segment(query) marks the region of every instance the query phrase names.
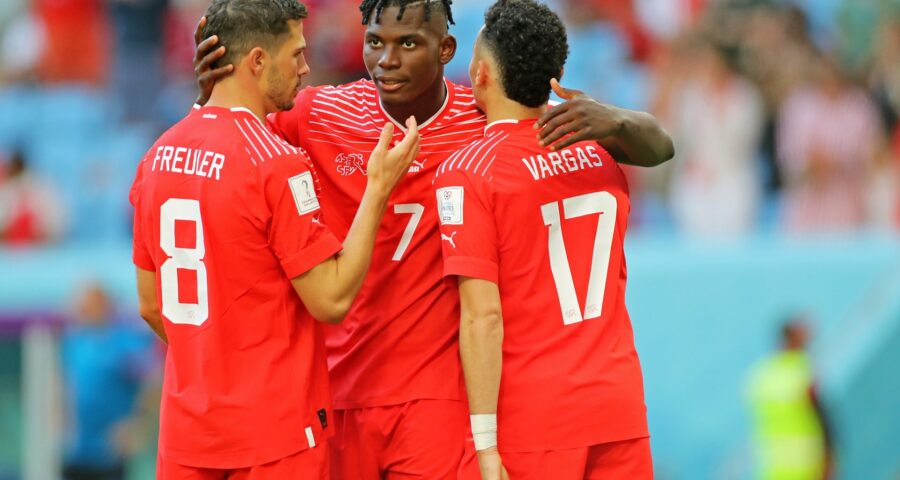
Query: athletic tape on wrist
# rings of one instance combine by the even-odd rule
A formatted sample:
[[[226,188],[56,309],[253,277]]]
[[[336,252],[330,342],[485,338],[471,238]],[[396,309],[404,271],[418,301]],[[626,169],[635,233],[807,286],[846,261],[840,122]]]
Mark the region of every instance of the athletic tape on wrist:
[[[497,446],[497,418],[496,414],[479,414],[470,416],[471,427],[476,451],[478,451]]]

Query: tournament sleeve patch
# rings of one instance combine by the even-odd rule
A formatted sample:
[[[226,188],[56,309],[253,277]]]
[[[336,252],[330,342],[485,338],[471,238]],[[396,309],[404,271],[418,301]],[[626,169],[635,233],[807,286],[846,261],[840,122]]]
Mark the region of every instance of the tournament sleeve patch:
[[[463,219],[464,188],[460,186],[448,187],[437,189],[437,198],[441,225],[463,225]]]
[[[287,179],[294,198],[299,214],[304,215],[319,209],[320,207],[316,194],[313,179],[311,172],[306,172]]]

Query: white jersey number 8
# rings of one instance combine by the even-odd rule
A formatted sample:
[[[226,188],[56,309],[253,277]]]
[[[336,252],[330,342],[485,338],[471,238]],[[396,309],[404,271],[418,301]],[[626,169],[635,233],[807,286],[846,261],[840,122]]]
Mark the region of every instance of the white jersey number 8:
[[[549,239],[548,244],[551,269],[560,302],[564,324],[568,325],[601,316],[617,213],[617,199],[609,192],[597,192],[569,198],[562,201],[566,220],[587,215],[599,214],[597,234],[594,241],[585,307],[583,313],[579,305],[562,232],[559,202],[548,203],[541,207],[544,222],[549,228]]]
[[[173,323],[200,326],[208,319],[208,295],[207,272],[203,259],[205,255],[204,235],[199,202],[195,200],[179,199],[172,198],[166,201],[160,208],[161,227],[160,232],[160,246],[169,258],[160,267],[162,314]],[[197,280],[197,303],[181,303],[179,299],[178,269],[195,271]],[[194,248],[177,247],[175,243],[175,229],[176,221],[194,222],[196,234]]]

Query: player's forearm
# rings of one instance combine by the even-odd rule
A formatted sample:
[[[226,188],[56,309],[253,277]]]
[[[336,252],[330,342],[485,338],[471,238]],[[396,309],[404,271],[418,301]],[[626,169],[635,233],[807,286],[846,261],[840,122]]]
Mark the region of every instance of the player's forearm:
[[[502,316],[499,310],[475,313],[466,312],[464,308],[461,318],[460,331],[460,349],[471,415],[496,413],[501,379],[503,330]]]
[[[334,280],[336,312],[341,319],[346,315],[361,287],[370,264],[376,237],[382,218],[386,209],[389,193],[368,188],[364,194],[356,215],[343,244],[343,251],[336,260]]]
[[[163,322],[159,309],[155,306],[148,306],[142,305],[140,308],[140,315],[145,321],[151,329],[164,343],[168,343],[166,334],[164,329]]]
[[[138,267],[136,270],[136,278],[139,312],[140,316],[145,320],[150,327],[163,342],[167,343],[167,337],[165,332],[156,291],[156,272]]]
[[[671,138],[654,117],[648,113],[616,108],[621,126],[618,133],[599,142],[620,163],[637,166],[648,167],[656,166],[669,160],[674,156],[674,146]]]

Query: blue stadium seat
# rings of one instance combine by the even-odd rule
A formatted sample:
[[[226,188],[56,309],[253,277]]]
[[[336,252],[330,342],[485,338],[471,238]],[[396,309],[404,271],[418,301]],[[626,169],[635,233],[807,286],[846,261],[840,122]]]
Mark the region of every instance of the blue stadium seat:
[[[35,124],[37,131],[53,134],[90,134],[98,132],[111,124],[109,104],[109,100],[105,94],[96,90],[75,86],[66,86],[44,90],[41,95]]]
[[[0,88],[0,149],[8,151],[21,146],[29,131],[34,128],[34,121],[38,107],[38,95],[33,89],[22,87]]]
[[[70,239],[76,242],[107,242],[126,241],[130,239],[130,227],[131,213],[128,201],[128,194],[137,164],[140,159],[152,142],[153,138],[150,132],[140,128],[127,127],[116,129],[97,137],[92,153],[82,164],[75,186],[80,186],[77,196],[73,198],[72,213],[73,220]]]

